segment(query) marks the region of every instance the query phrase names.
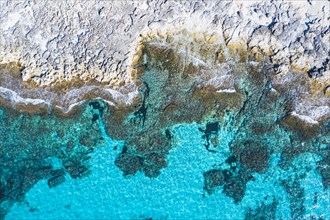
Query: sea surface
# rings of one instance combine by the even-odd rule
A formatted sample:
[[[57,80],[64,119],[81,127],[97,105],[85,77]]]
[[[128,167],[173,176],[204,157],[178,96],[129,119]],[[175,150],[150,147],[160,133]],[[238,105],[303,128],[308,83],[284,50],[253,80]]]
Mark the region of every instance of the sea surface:
[[[196,123],[184,124],[178,124],[170,128],[176,142],[167,157],[168,165],[156,178],[148,178],[140,172],[132,176],[123,176],[121,170],[113,163],[124,145],[124,140],[115,140],[107,135],[102,118],[99,117],[98,128],[104,142],[98,145],[90,155],[90,172],[87,176],[75,179],[65,172],[65,182],[50,188],[46,178],[36,182],[20,201],[15,202],[6,215],[4,219],[153,219],[242,219],[246,218],[257,219],[258,214],[268,219],[292,219],[294,208],[303,208],[303,212],[299,212],[299,219],[330,219],[329,198],[330,188],[325,189],[322,184],[322,178],[316,169],[318,163],[322,158],[315,154],[306,152],[295,157],[290,168],[283,170],[279,165],[281,158],[280,152],[271,154],[268,171],[261,173],[253,173],[253,180],[247,183],[243,199],[238,203],[222,192],[223,185],[210,195],[204,189],[204,174],[217,164],[223,164],[230,152],[227,138],[232,136],[229,129],[220,129],[221,150],[215,154],[206,150],[204,144],[203,134],[199,129],[200,125]],[[12,147],[18,147],[10,137],[23,139],[28,140],[30,135],[35,135],[33,128],[16,133],[20,126],[33,126],[32,121],[40,125],[40,116],[31,117],[28,125],[22,125],[24,115],[15,115],[11,123],[11,128],[1,132],[3,142],[13,142]],[[293,181],[297,179],[299,187],[289,189],[298,192],[294,194],[288,194],[281,183],[286,180]],[[52,169],[58,170],[63,168],[62,160],[50,156]],[[73,134],[83,128],[83,124],[78,123],[69,127],[63,127]],[[4,124],[8,120],[6,110],[2,109],[0,113],[0,123]],[[50,131],[49,142],[56,142],[56,131]],[[60,124],[56,125],[56,118],[44,119],[54,126],[61,126]],[[6,201],[0,204],[5,206]],[[298,205],[294,203],[303,203]]]
[[[245,52],[232,51],[235,59],[219,59],[208,65],[189,63],[173,49],[149,44],[144,47],[143,63],[140,67],[139,100],[132,106],[110,106],[107,101],[97,97],[87,100],[70,114],[64,115],[53,111],[28,113],[9,105],[0,108],[0,219],[187,219],[330,219],[330,118],[316,121],[305,115],[295,113],[295,106],[308,90],[309,82],[306,74],[292,71],[286,75],[286,84],[279,84],[275,65],[265,60],[256,60]]]

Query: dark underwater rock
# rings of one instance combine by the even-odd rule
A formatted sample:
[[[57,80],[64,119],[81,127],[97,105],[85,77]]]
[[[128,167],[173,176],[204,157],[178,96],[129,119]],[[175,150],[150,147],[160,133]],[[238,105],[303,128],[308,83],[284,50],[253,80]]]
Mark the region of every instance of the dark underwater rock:
[[[104,105],[95,103],[90,106],[86,104],[81,107],[72,118],[62,118],[52,114],[35,115],[24,113],[24,114],[12,109],[0,109],[2,113],[0,123],[0,148],[1,198],[1,202],[6,201],[9,205],[0,209],[0,218],[2,218],[2,213],[6,213],[12,204],[23,199],[26,192],[32,188],[40,179],[47,179],[49,187],[55,187],[65,181],[64,173],[68,173],[73,178],[80,178],[89,174],[89,160],[91,152],[91,145],[102,143],[98,125],[92,122],[92,113],[89,107],[96,107],[98,112]],[[82,140],[89,147],[83,146],[78,142]],[[106,116],[108,112],[104,107],[102,115]],[[59,164],[53,164],[52,158],[56,158]],[[64,168],[54,167],[63,164]]]
[[[224,161],[229,165],[230,165],[230,169],[233,171],[235,171],[237,167],[237,163],[238,163],[237,159],[235,155],[233,155],[229,157]]]
[[[86,166],[75,163],[76,164],[68,165],[70,166],[65,166],[65,167],[67,171],[70,175],[71,177],[75,179],[80,178],[89,174],[90,172],[88,168]]]
[[[167,162],[164,157],[165,156],[162,156],[156,153],[150,153],[152,154],[147,154],[144,158],[144,163],[151,163],[156,165],[160,167],[165,167],[167,166]]]
[[[211,139],[212,135],[214,135],[218,134],[219,128],[219,122],[208,122],[206,125],[206,129],[199,128],[199,130],[205,134],[203,137],[206,139],[206,144],[204,144],[207,150],[211,152],[215,153],[215,151],[209,149],[210,144],[210,140],[214,142],[218,141],[215,139],[216,140]]]
[[[143,160],[143,166],[142,170],[146,176],[151,177],[156,177],[160,174],[160,170],[163,168],[167,167],[167,162],[164,157],[156,153],[146,154]]]
[[[153,178],[158,177],[156,176],[160,175],[160,167],[154,164],[150,164],[144,163],[142,169],[143,173],[148,177]]]
[[[322,182],[325,189],[328,189],[330,185],[330,149],[328,149],[329,155],[323,158],[323,160],[319,161],[317,164],[317,169],[320,174],[322,177]]]
[[[133,175],[137,172],[139,171],[142,166],[142,158],[138,156],[133,155],[129,153],[122,153],[121,155],[116,158],[115,163],[123,172],[124,175]]]
[[[272,219],[276,219],[276,210],[279,203],[277,200],[272,200],[274,201],[269,204],[263,203],[255,210],[248,209],[248,212],[246,213],[245,220],[261,220]]]
[[[260,172],[258,173],[263,173],[268,169],[269,157],[270,157],[269,152],[268,146],[265,145],[265,143],[257,141],[246,141],[244,144],[242,149],[240,149],[240,161],[245,167],[251,171]]]
[[[51,173],[52,177],[49,179],[48,180],[48,184],[49,188],[52,188],[57,186],[62,183],[66,181],[64,174],[65,176],[65,170],[63,169],[58,169],[60,170],[56,170],[52,172]]]
[[[203,174],[204,178],[204,188],[210,195],[215,189],[215,188],[220,186],[224,184],[225,182],[223,174],[223,171],[218,169],[214,169],[208,171]]]
[[[302,219],[303,213],[305,212],[304,199],[304,190],[301,186],[297,177],[290,177],[292,178],[282,181],[281,184],[287,193],[288,197],[290,201],[291,218],[294,219]]]
[[[224,194],[233,199],[235,203],[239,203],[243,198],[245,194],[246,184],[245,180],[239,177],[232,177],[225,183],[223,191]]]
[[[99,113],[102,114],[105,107],[103,105],[100,101],[93,101],[88,104],[94,109],[97,110],[99,110]]]

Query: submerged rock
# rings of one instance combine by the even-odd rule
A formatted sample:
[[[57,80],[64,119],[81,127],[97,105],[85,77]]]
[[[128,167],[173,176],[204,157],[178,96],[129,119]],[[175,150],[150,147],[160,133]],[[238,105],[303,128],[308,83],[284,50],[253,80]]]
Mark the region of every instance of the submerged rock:
[[[322,159],[318,164],[318,165],[317,169],[320,174],[322,177],[322,182],[325,189],[328,189],[330,185],[330,149],[327,149],[328,153],[329,154]]]
[[[66,181],[64,174],[65,176],[65,170],[63,169],[59,169],[61,170],[56,170],[52,172],[51,173],[52,177],[49,179],[48,180],[48,184],[49,188],[51,188],[55,187],[60,184],[64,182],[65,182],[65,179]]]
[[[268,146],[265,146],[264,143],[255,141],[245,141],[244,146],[240,152],[240,162],[248,169],[252,172],[257,171],[255,172],[264,173],[268,168],[268,166],[270,154],[269,151]]]
[[[0,103],[3,108],[0,113],[0,219],[4,216],[14,202],[23,201],[25,195],[39,180],[46,179],[49,187],[55,187],[65,182],[67,174],[76,180],[90,175],[91,157],[94,149],[106,143],[104,131],[100,131],[101,122],[105,124],[105,133],[115,140],[123,140],[126,144],[114,161],[125,177],[141,172],[147,177],[157,179],[169,163],[167,156],[177,144],[177,136],[171,129],[178,124],[197,124],[200,132],[193,138],[200,140],[215,163],[214,167],[203,170],[204,188],[212,197],[218,188],[237,205],[243,201],[249,181],[253,181],[255,176],[270,178],[270,158],[275,154],[281,155],[278,166],[280,171],[285,173],[297,168],[292,165],[295,158],[307,152],[321,157],[316,166],[325,190],[329,188],[329,163],[330,127],[327,121],[330,117],[329,72],[329,20],[327,16],[329,5],[323,2],[303,1],[204,1],[200,2],[180,1],[137,1],[130,3],[119,1],[87,2],[71,1],[59,4],[47,0],[40,2],[1,1],[0,30]],[[300,183],[306,173],[280,183],[290,200],[291,218],[303,218],[305,211],[304,190]],[[264,204],[246,214],[246,219],[275,218],[278,200],[274,200],[271,205]]]
[[[213,169],[215,170],[210,170],[204,173],[204,189],[210,194],[214,191],[216,187],[222,186],[225,182],[224,176],[222,170]]]
[[[141,157],[133,155],[129,153],[123,153],[116,159],[115,164],[123,171],[124,175],[133,175],[141,169],[143,160]]]
[[[73,178],[81,178],[89,174],[90,160],[90,155],[93,151],[93,147],[102,143],[100,140],[101,135],[98,126],[90,120],[92,117],[92,113],[86,104],[75,117],[65,119],[52,115],[35,115],[23,114],[11,109],[1,109],[0,126],[0,159],[1,165],[0,170],[1,176],[0,180],[1,202],[5,201],[9,204],[8,209],[15,201],[22,201],[26,192],[32,188],[37,182],[43,179],[47,179],[49,187],[55,187],[65,181],[65,173],[69,174]],[[90,137],[97,139],[99,141],[83,141],[84,145],[79,142]],[[103,110],[106,116],[107,110]]]
[[[246,213],[245,220],[255,220],[272,219],[276,219],[276,210],[279,203],[278,201],[273,198],[273,201],[269,203],[268,201],[265,201],[265,203],[263,203],[255,210],[254,210],[248,209],[250,210]],[[265,198],[265,200],[268,200],[268,198]],[[267,204],[268,203],[270,204]]]
[[[230,178],[225,184],[223,189],[223,193],[229,197],[233,198],[233,199],[235,203],[239,203],[243,198],[245,194],[246,184],[246,183],[243,178],[242,180],[240,177],[232,177],[234,178]]]

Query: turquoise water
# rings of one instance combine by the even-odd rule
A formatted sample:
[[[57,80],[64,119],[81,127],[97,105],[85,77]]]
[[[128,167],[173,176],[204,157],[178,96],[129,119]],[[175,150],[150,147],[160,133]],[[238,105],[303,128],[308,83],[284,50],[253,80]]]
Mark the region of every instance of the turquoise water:
[[[67,118],[49,114],[24,114],[8,108],[0,108],[0,219],[192,219],[330,219],[330,119],[316,124],[311,124],[292,114],[292,98],[301,90],[295,87],[274,89],[271,83],[271,68],[266,65],[229,63],[235,92],[223,92],[197,85],[194,79],[184,74],[198,74],[187,73],[173,74],[181,67],[168,49],[160,52],[175,60],[166,61],[166,68],[162,67],[163,60],[148,61],[139,90],[141,94],[140,103],[132,110],[110,108],[106,103],[98,99],[86,101],[76,113]]]
[[[82,178],[74,179],[67,172],[64,176],[66,181],[52,188],[48,186],[46,179],[38,181],[26,194],[22,201],[14,203],[5,219],[102,219],[106,218],[137,219],[243,219],[250,213],[251,217],[261,213],[265,217],[280,219],[290,219],[292,215],[290,208],[290,197],[281,183],[284,180],[294,181],[297,177],[303,196],[303,203],[304,211],[300,218],[307,219],[314,217],[318,219],[330,219],[329,198],[330,190],[323,187],[321,177],[315,169],[322,158],[314,154],[306,153],[297,156],[289,169],[284,170],[279,167],[280,153],[271,154],[269,168],[264,174],[253,173],[254,180],[247,183],[244,199],[237,205],[233,199],[222,193],[222,185],[212,194],[205,193],[203,173],[213,168],[215,164],[225,168],[224,162],[230,152],[228,142],[224,141],[216,154],[205,150],[203,134],[199,129],[200,125],[195,123],[189,124],[179,124],[171,128],[174,139],[174,146],[167,157],[168,167],[162,170],[161,174],[155,178],[148,178],[140,172],[133,176],[123,177],[122,172],[114,163],[124,144],[122,140],[114,140],[106,134],[103,122],[99,120],[98,127],[104,141],[91,153],[90,174]],[[225,128],[220,131],[221,141],[226,137],[231,137],[230,130]],[[61,160],[52,161],[53,169],[62,169]],[[317,203],[314,202],[317,193]],[[114,146],[118,147],[114,151]]]

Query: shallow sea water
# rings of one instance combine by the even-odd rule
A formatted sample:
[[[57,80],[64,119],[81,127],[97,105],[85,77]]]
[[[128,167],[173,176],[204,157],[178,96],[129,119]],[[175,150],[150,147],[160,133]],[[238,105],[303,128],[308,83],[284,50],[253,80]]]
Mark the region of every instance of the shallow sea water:
[[[302,219],[330,219],[329,198],[330,189],[324,190],[321,176],[315,171],[316,163],[320,160],[319,156],[308,153],[302,154],[296,157],[293,163],[294,168],[284,171],[278,165],[281,156],[276,153],[271,155],[269,169],[264,174],[253,173],[254,180],[247,183],[245,196],[239,204],[235,204],[233,199],[223,194],[221,188],[210,195],[203,190],[204,182],[203,173],[211,169],[214,164],[223,162],[228,156],[229,146],[223,143],[218,154],[214,154],[206,150],[203,144],[202,134],[198,129],[199,124],[179,124],[171,128],[176,143],[167,157],[168,167],[162,170],[161,174],[155,178],[148,178],[140,172],[133,176],[123,177],[122,172],[114,163],[116,157],[120,152],[124,142],[107,136],[102,120],[99,124],[105,143],[96,148],[92,154],[91,175],[78,179],[72,179],[69,174],[65,175],[66,181],[55,187],[49,188],[46,180],[41,180],[27,192],[23,201],[15,203],[4,219],[103,219],[107,218],[118,219],[244,219],[248,210],[253,213],[261,205],[273,204],[277,200],[276,219],[290,219],[291,215],[289,198],[280,181],[302,173],[306,175],[300,183],[304,193],[304,203],[305,211]],[[222,132],[223,139],[231,136],[225,128]],[[54,162],[56,166],[60,168],[61,164]],[[315,203],[315,196],[317,192],[317,203]],[[114,146],[118,146],[118,150],[114,150]]]
[[[329,180],[330,142],[330,119],[326,120],[316,126],[291,115],[290,100],[295,95],[295,88],[288,91],[277,90],[272,87],[269,68],[265,65],[255,66],[246,62],[232,69],[236,78],[234,92],[213,91],[195,85],[194,78],[190,80],[161,67],[157,60],[143,72],[140,104],[134,107],[135,112],[123,113],[111,108],[99,99],[90,100],[83,104],[77,113],[67,118],[59,117],[54,114],[34,115],[24,114],[12,109],[0,108],[0,215],[0,219],[195,219],[330,219],[330,184]]]

